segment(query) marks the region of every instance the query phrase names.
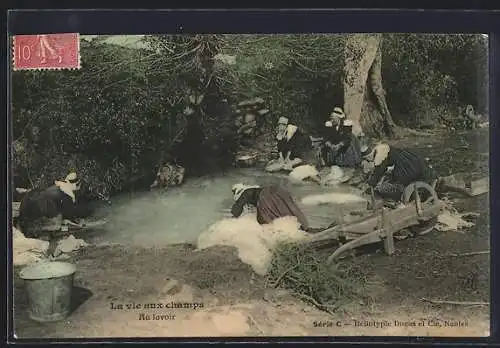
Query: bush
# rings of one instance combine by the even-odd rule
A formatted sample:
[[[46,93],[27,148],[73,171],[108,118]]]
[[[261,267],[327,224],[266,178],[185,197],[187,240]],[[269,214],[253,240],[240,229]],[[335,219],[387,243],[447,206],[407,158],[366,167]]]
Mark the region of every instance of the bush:
[[[183,113],[190,88],[203,78],[199,70],[185,67],[194,61],[184,58],[181,63],[165,58],[160,48],[163,43],[174,39],[157,37],[152,45],[153,49],[129,49],[96,41],[81,42],[82,69],[78,71],[17,71],[12,74],[14,137],[24,150],[15,152],[14,157],[17,184],[26,185],[31,181],[36,186],[47,186],[55,179],[64,177],[70,170],[77,170],[87,183],[106,194],[119,192],[132,181],[153,175],[159,163],[180,137],[186,125],[186,117]],[[40,129],[40,136],[34,139],[29,131],[34,128]],[[194,42],[193,38],[184,38],[187,44]],[[35,178],[28,178],[29,171]],[[217,131],[218,127],[208,127]],[[28,170],[21,170],[28,165]]]
[[[224,74],[226,82],[225,87],[227,91],[232,91],[236,99],[244,99],[258,97],[263,97],[269,105],[271,112],[267,117],[265,123],[269,130],[274,129],[277,119],[282,116],[288,117],[291,121],[309,131],[314,131],[322,124],[335,105],[342,105],[343,92],[341,86],[341,73],[343,65],[343,43],[346,38],[342,35],[329,35],[296,34],[292,35],[237,35],[228,40],[223,47],[223,52],[236,56],[236,64],[225,68]]]
[[[236,56],[236,65],[225,67],[222,75],[226,80],[225,88],[239,98],[263,97],[269,102],[272,112],[266,124],[273,127],[278,117],[286,116],[299,125],[313,132],[317,131],[334,107],[343,104],[342,78],[344,35],[300,35],[235,35],[223,45],[223,52]],[[487,41],[480,35],[424,34],[385,34],[382,43],[383,69],[382,74],[390,111],[398,124],[411,127],[432,126],[441,123],[441,117],[456,117],[464,105],[471,104],[480,113],[487,113],[488,80],[487,75]]]
[[[441,123],[441,116],[448,117],[456,117],[464,105],[471,104],[478,112],[487,113],[488,78],[487,65],[488,61],[487,40],[480,35],[428,34],[386,34],[383,43],[383,72],[384,86],[387,92],[388,103],[395,122],[405,126],[415,127],[432,124]]]
[[[206,132],[207,143],[203,144],[204,157],[231,157],[237,147],[231,139],[235,132],[233,114],[221,109],[219,101],[227,98],[233,105],[243,98],[263,97],[271,111],[265,118],[265,128],[273,130],[278,117],[285,116],[309,132],[317,131],[334,106],[343,104],[342,79],[344,35],[206,35],[146,36],[144,40],[147,45],[144,49],[129,49],[95,40],[81,42],[82,69],[78,71],[16,71],[12,73],[12,108],[14,135],[17,150],[13,149],[15,185],[45,186],[66,175],[69,170],[77,170],[95,190],[112,193],[121,191],[138,179],[149,180],[164,157],[184,135],[186,120],[183,110],[190,104],[188,96],[194,93],[206,95],[203,101],[196,109],[200,124]],[[471,104],[479,113],[487,113],[487,52],[484,39],[479,35],[448,35],[386,34],[383,43],[383,75],[389,106],[397,123],[410,126],[437,123],[443,115],[449,119],[457,114],[461,106]],[[214,64],[214,56],[219,53],[236,55],[236,65]]]

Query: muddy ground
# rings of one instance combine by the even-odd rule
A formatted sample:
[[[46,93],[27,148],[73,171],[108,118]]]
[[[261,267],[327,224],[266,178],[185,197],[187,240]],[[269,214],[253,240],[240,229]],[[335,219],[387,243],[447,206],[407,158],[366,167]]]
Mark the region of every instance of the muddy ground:
[[[375,246],[344,260],[362,266],[367,275],[367,287],[364,291],[371,299],[350,304],[333,316],[295,298],[285,290],[267,288],[264,279],[254,274],[250,267],[240,262],[234,249],[223,246],[195,252],[190,245],[177,245],[159,249],[143,249],[121,246],[110,246],[87,249],[69,259],[77,265],[73,311],[66,321],[55,323],[35,323],[28,318],[26,294],[16,268],[14,283],[15,331],[18,338],[146,337],[187,336],[257,336],[261,335],[298,336],[310,335],[323,336],[363,335],[438,336],[489,336],[489,306],[453,305],[440,305],[428,303],[422,299],[453,301],[490,302],[490,269],[489,254],[465,256],[459,254],[489,250],[489,196],[484,195],[473,198],[456,198],[458,211],[471,211],[480,213],[475,226],[467,230],[443,232],[433,231],[425,235],[396,242],[396,255],[388,256]],[[429,157],[435,168],[443,175],[472,168],[484,173],[488,170],[488,133],[486,129],[465,134],[431,136],[413,135],[394,143],[410,147]],[[199,308],[151,309],[133,309],[134,304],[158,303],[167,304],[173,302],[198,303]],[[123,309],[116,308],[123,303]],[[133,304],[129,309],[125,304]]]

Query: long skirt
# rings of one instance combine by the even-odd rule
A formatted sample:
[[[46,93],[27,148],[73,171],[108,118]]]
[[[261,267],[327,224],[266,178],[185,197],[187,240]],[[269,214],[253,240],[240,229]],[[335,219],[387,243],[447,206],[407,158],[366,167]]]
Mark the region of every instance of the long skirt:
[[[433,183],[437,176],[433,168],[426,163],[425,161],[415,154],[405,150],[401,150],[398,154],[397,160],[391,173],[386,176],[387,179],[375,188],[378,193],[383,196],[397,200],[399,200],[406,186],[415,181],[423,181],[430,185]]]
[[[432,186],[432,181],[436,178],[435,173],[432,168],[426,166],[423,169],[423,174],[411,181],[405,185],[392,179],[390,174],[388,180],[385,180],[379,183],[374,189],[377,194],[382,197],[398,201],[402,198],[402,195],[405,189],[411,182],[418,181],[422,181]]]
[[[381,197],[385,199],[391,199],[395,201],[399,201],[401,199],[405,186],[401,184],[387,181],[380,182],[374,189],[374,191]]]
[[[358,137],[353,136],[351,140],[350,144],[347,149],[341,153],[325,146],[323,149],[323,154],[326,165],[330,166],[335,165],[340,167],[344,167],[353,168],[358,166],[362,161],[361,150],[360,151],[361,146]]]
[[[302,227],[302,228],[307,229],[309,225],[306,217],[298,206],[289,192],[283,188],[277,185],[274,185],[263,188],[260,194],[257,204],[257,220],[259,224],[267,224],[278,218],[289,216],[295,216],[298,220]]]

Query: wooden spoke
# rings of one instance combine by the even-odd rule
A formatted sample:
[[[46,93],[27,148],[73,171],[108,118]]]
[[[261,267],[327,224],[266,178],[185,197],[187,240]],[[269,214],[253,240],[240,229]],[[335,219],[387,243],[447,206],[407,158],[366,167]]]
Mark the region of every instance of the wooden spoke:
[[[402,202],[407,205],[413,201],[415,202],[416,211],[419,216],[421,216],[423,204],[431,204],[438,201],[438,197],[436,192],[432,186],[424,182],[417,181],[417,182],[411,184],[406,187],[403,193]],[[427,221],[423,221],[418,225],[409,227],[414,234],[422,235],[427,233],[433,230],[437,222],[437,217]]]

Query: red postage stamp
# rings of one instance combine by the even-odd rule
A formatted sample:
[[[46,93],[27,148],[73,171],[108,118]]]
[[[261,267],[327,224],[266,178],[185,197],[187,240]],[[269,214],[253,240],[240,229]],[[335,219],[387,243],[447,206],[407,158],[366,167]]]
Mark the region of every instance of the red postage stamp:
[[[16,35],[13,39],[13,70],[36,70],[59,69],[80,69],[80,42],[78,33],[63,33],[61,34],[29,35]]]

